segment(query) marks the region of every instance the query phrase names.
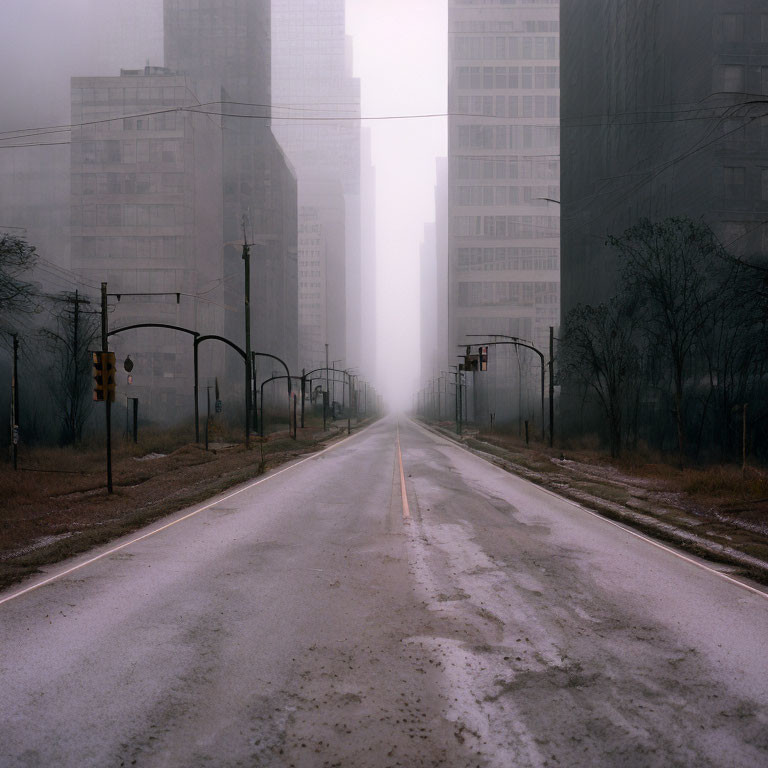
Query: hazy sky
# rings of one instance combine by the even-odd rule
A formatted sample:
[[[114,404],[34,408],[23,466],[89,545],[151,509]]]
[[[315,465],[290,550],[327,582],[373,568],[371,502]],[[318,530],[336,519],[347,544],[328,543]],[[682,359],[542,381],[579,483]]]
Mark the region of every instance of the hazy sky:
[[[423,120],[366,123],[373,130],[373,152],[377,175],[378,335],[380,387],[393,405],[409,405],[419,373],[419,250],[425,223],[434,219],[435,159],[447,154],[447,122],[445,117]],[[447,0],[347,0],[348,31],[355,39],[355,74],[362,78],[363,115],[445,113],[447,97]]]

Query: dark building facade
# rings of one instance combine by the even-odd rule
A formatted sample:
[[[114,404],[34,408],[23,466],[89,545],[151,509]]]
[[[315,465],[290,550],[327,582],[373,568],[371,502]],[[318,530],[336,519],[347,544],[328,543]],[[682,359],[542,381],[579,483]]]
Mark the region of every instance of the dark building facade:
[[[706,220],[730,251],[742,255],[763,257],[768,250],[768,162],[768,90],[768,9],[762,0],[682,0],[655,4],[643,0],[561,0],[562,42],[562,316],[579,303],[598,303],[610,297],[616,290],[616,264],[605,237],[620,234],[643,217],[658,221],[674,215]]]

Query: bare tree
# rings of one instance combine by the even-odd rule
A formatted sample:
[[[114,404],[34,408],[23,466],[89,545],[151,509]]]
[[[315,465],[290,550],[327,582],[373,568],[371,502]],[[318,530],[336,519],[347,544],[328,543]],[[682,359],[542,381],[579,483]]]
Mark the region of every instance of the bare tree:
[[[28,244],[25,239],[8,234],[0,234],[0,313],[7,316],[19,312],[30,313],[35,311],[36,307],[34,286],[25,280],[21,277],[32,268],[37,260],[36,249]]]
[[[624,291],[638,303],[642,316],[642,325],[651,347],[667,358],[672,374],[679,460],[682,466],[686,448],[684,385],[695,347],[718,296],[717,280],[711,279],[725,259],[724,249],[707,225],[684,218],[671,218],[658,223],[644,220],[626,231],[621,237],[612,237],[608,240],[620,256]]]
[[[561,344],[561,375],[579,382],[596,393],[607,420],[611,455],[614,459],[620,454],[622,446],[622,432],[630,379],[636,367],[638,352],[633,340],[634,330],[631,307],[614,298],[610,303],[597,306],[579,305],[568,314],[564,324],[563,340]]]
[[[79,442],[82,438],[83,428],[91,409],[91,382],[90,378],[91,364],[90,350],[94,347],[99,331],[96,313],[80,307],[91,303],[77,292],[54,298],[59,306],[54,315],[57,326],[53,329],[43,329],[41,333],[51,354],[51,366],[48,378],[52,397],[58,404],[57,411],[61,424],[61,438],[64,443]]]

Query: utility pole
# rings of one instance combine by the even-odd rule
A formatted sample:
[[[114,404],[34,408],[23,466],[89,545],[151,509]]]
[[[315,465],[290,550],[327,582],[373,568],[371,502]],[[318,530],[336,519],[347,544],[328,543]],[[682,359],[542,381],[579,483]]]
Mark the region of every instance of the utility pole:
[[[17,334],[13,334],[13,357],[12,380],[12,428],[13,464],[15,472],[18,467],[19,421],[19,396],[18,373],[18,359],[19,343]]]
[[[746,402],[743,406],[742,444],[742,478],[746,479],[746,471],[747,463],[746,459],[747,453],[747,409],[748,405]]]
[[[549,330],[549,415],[550,429],[549,442],[550,448],[553,448],[554,440],[554,327],[550,326]]]
[[[76,288],[74,302],[74,318],[73,341],[73,369],[72,410],[74,415],[78,390],[78,351],[79,307],[80,302],[79,297],[79,292]],[[77,441],[77,431],[76,426],[73,422],[73,438]]]
[[[243,221],[243,233],[244,239],[242,257],[244,261],[245,297],[245,343],[246,347],[245,368],[245,405],[246,409],[245,422],[245,442],[246,448],[250,448],[251,410],[251,400],[252,396],[251,383],[251,323],[250,300],[250,249],[247,242],[245,223]]]
[[[330,398],[329,370],[329,346],[327,342],[325,345],[326,367],[326,395],[324,398],[323,407],[324,405],[324,430],[326,425],[326,419],[327,403]]]
[[[306,383],[306,368],[302,369],[301,388],[301,428],[304,429],[305,427],[305,401],[306,393],[305,395]]]
[[[111,400],[109,394],[106,392],[105,400],[107,468],[108,490],[109,495],[113,493],[112,469],[111,423]],[[102,352],[105,353],[109,352],[108,345],[108,317],[107,282],[101,282],[101,322]]]

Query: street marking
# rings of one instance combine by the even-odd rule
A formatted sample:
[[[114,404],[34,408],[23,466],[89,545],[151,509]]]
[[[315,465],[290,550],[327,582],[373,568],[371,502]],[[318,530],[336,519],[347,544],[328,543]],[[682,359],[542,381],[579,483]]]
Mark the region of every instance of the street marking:
[[[225,496],[217,499],[194,511],[120,545],[112,548],[79,564],[45,579],[8,596],[0,599],[0,606],[71,574],[137,543],[156,535],[209,509],[270,480],[275,478],[312,460],[320,457],[341,445],[363,434],[379,422],[375,422],[362,430],[335,443],[323,450],[286,467]]]
[[[559,500],[575,507],[586,513],[631,535],[649,544],[701,569],[713,574],[756,595],[768,600],[768,593],[754,587],[683,554],[642,534],[635,531],[623,524],[610,519],[554,492],[512,473],[507,472],[491,462],[484,459],[456,442],[443,439],[447,442],[442,443],[436,440],[439,444],[452,446],[463,450],[489,466],[495,467],[506,474],[510,475]],[[437,437],[430,430],[411,420],[411,424],[424,431],[431,439]]]
[[[400,477],[403,512],[403,518],[406,522],[410,520],[410,511],[407,494],[400,441],[399,419],[397,425],[397,439],[396,437]]]

